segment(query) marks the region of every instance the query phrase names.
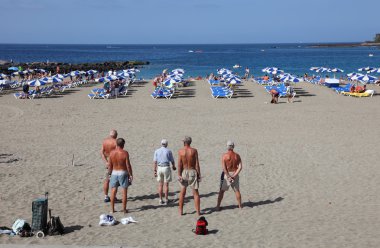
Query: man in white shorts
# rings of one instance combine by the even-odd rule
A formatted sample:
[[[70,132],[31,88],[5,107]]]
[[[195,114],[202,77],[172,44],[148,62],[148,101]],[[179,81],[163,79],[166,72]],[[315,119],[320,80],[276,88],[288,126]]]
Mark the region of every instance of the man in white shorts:
[[[172,170],[176,170],[174,159],[172,153],[172,151],[167,148],[169,142],[164,138],[161,142],[162,147],[156,150],[154,154],[154,174],[157,179],[159,183],[158,189],[158,193],[160,198],[159,202],[161,205],[168,204],[169,200],[168,201],[169,184],[172,180],[172,175],[170,165],[171,162],[172,166]],[[163,191],[163,187],[165,194],[165,202],[162,198]]]

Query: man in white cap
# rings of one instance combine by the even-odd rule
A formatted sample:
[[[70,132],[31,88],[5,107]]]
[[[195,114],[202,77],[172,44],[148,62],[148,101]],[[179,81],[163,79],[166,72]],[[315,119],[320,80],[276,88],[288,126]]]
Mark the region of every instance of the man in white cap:
[[[227,153],[223,154],[222,159],[222,167],[223,171],[221,175],[220,189],[217,202],[217,210],[220,210],[220,205],[224,195],[224,192],[228,190],[230,186],[234,190],[238,204],[238,206],[241,210],[242,206],[241,201],[241,196],[239,188],[239,174],[242,169],[242,162],[239,154],[234,152],[234,142],[228,140],[227,145],[227,149],[228,149]]]
[[[162,139],[161,143],[162,147],[156,150],[154,154],[154,174],[157,179],[159,183],[158,189],[158,193],[160,198],[159,203],[162,204],[169,204],[168,196],[169,188],[169,184],[172,180],[172,175],[170,165],[171,162],[172,166],[172,170],[176,170],[174,159],[172,153],[172,151],[167,148],[169,142],[165,139]],[[163,191],[163,187],[165,194],[165,202],[162,198]]]

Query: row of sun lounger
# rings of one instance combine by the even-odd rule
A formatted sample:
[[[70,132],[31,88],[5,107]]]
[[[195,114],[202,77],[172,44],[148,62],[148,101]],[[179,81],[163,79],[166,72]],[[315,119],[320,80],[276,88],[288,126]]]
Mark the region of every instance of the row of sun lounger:
[[[91,99],[109,99],[115,96],[122,95],[122,96],[126,96],[128,92],[128,82],[117,89],[115,89],[119,91],[118,92],[114,92],[108,93],[107,92],[104,88],[95,88],[90,91],[93,93],[88,94],[88,97]]]
[[[64,93],[65,90],[69,88],[73,88],[84,85],[89,83],[89,81],[85,80],[81,80],[83,81],[75,81],[68,84],[54,84],[49,86],[41,87],[39,92],[38,93],[35,89],[29,90],[28,95],[23,92],[14,93],[14,97],[17,99],[32,99],[51,96],[55,94],[60,94]]]

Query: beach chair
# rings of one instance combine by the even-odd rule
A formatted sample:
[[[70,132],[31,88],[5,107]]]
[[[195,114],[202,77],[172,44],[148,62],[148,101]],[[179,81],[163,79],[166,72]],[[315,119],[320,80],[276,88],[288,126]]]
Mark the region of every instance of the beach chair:
[[[22,93],[14,93],[14,97],[17,99],[21,99],[24,98],[25,95]]]
[[[151,95],[151,96],[153,99],[162,98],[170,99],[173,95],[174,94],[174,90],[167,89],[163,88],[156,88],[154,92]]]
[[[366,91],[362,93],[348,92],[342,92],[343,95],[346,95],[356,97],[372,97],[375,92],[374,90],[366,90]]]
[[[233,94],[233,90],[229,89],[231,88],[218,86],[216,87],[210,87],[212,97],[215,99],[220,97],[229,98],[229,99],[232,98]]]
[[[350,87],[351,89],[352,84],[348,84],[343,87],[334,87],[332,88],[335,92],[339,94],[343,92],[350,92]]]

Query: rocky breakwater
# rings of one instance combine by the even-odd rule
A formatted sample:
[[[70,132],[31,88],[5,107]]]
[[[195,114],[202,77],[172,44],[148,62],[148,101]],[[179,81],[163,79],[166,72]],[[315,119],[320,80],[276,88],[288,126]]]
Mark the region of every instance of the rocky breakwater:
[[[43,69],[55,73],[59,66],[59,73],[67,73],[76,70],[85,71],[93,69],[98,71],[103,72],[111,70],[118,70],[134,68],[140,68],[150,63],[147,61],[126,61],[122,62],[114,61],[108,61],[100,63],[84,63],[74,64],[70,63],[48,62],[50,63],[43,62],[21,63],[14,63],[2,61],[4,62],[0,64],[0,73],[8,74],[12,71],[8,71],[8,67],[21,67],[22,70],[29,69]]]

